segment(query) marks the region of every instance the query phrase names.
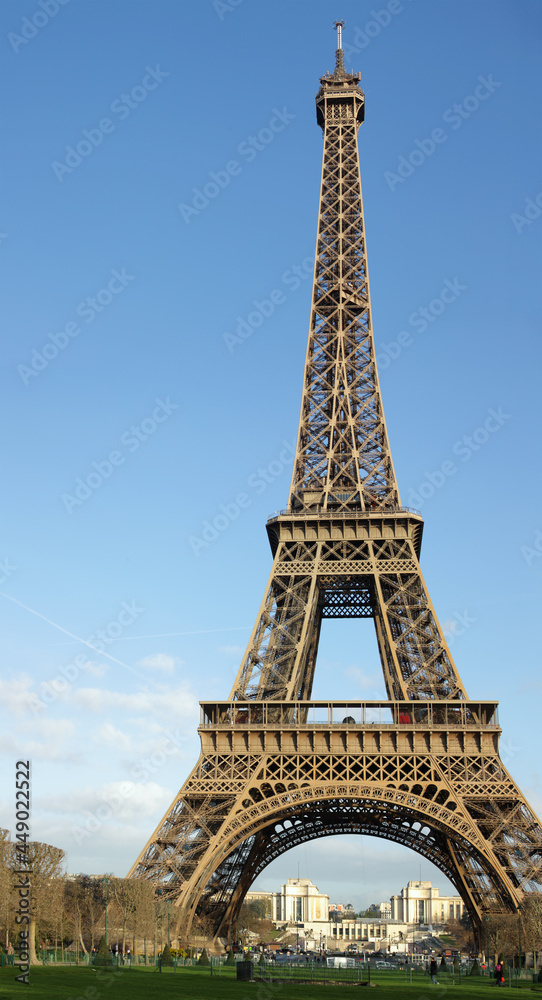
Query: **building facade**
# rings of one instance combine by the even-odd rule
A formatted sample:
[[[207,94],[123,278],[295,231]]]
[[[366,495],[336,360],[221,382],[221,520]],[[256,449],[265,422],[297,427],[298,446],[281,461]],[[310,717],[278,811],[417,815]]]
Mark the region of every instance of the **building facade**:
[[[460,897],[441,895],[440,890],[429,881],[411,881],[387,902],[373,905],[374,915],[354,918],[350,907],[339,903],[330,904],[328,895],[320,892],[310,879],[292,878],[281,886],[280,892],[252,891],[247,893],[246,900],[265,900],[266,914],[277,926],[283,925],[291,931],[295,929],[307,950],[323,948],[340,949],[357,944],[360,950],[385,950],[391,952],[408,952],[421,928],[437,930],[451,919],[459,919],[466,910]]]
[[[366,918],[347,919],[335,924],[330,925],[329,940],[335,945],[359,944],[362,949],[375,950],[381,949],[403,951],[407,941],[409,928],[405,922],[364,917]]]
[[[406,887],[402,889],[400,894],[391,897],[391,916],[393,920],[397,920],[409,924],[436,925],[445,923],[452,919],[460,919],[466,911],[460,896],[441,896],[438,888],[433,886],[431,881],[409,881]]]
[[[257,900],[266,902],[266,915],[276,923],[293,924],[320,922],[329,922],[329,895],[320,893],[317,886],[309,879],[292,878],[286,883],[281,886],[280,892],[258,891],[249,891],[245,898],[247,902]]]

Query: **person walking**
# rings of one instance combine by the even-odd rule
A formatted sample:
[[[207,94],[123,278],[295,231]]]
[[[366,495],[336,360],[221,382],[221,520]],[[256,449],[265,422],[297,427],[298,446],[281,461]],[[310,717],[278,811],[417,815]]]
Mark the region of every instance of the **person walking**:
[[[503,972],[503,968],[502,964],[499,959],[496,964],[494,973],[495,983],[496,986],[504,986],[505,982]]]
[[[432,983],[438,985],[438,981],[436,980],[437,968],[437,964],[435,958],[431,958],[430,967],[429,971]]]

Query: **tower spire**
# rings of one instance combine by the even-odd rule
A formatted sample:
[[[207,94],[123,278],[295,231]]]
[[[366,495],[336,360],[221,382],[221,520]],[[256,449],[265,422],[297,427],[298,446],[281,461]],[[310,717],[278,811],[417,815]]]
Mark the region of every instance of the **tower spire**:
[[[334,22],[333,26],[337,31],[337,38],[336,61],[335,65],[334,78],[338,80],[345,78],[346,74],[344,63],[344,53],[342,47],[342,30],[346,21],[340,20]]]

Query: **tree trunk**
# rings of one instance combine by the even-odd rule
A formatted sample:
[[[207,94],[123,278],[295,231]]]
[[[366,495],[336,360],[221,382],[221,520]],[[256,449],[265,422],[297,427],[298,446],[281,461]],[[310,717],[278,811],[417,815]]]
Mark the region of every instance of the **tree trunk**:
[[[34,915],[30,915],[29,932],[29,960],[31,965],[39,965],[39,960],[36,954],[36,945],[35,941],[36,929],[36,919]]]

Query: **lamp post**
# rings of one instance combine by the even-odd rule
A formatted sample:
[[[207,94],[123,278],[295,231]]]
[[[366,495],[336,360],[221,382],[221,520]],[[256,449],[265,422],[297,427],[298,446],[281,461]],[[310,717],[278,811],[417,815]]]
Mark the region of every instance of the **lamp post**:
[[[518,918],[518,973],[518,977],[517,984],[519,989],[519,981],[521,970],[521,907],[519,904],[517,908]]]
[[[167,898],[168,916],[168,947],[170,947],[170,911],[171,899]]]
[[[489,975],[489,917],[487,914],[485,918],[486,926],[486,963],[488,970]]]
[[[107,888],[110,883],[110,879],[104,878],[103,877],[102,882],[105,886],[105,943],[107,946],[107,915],[108,901]]]

